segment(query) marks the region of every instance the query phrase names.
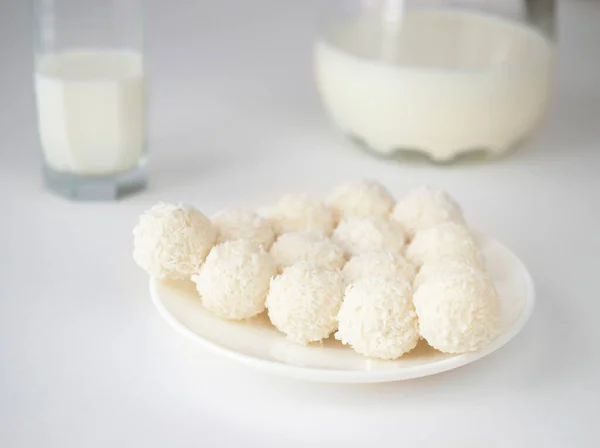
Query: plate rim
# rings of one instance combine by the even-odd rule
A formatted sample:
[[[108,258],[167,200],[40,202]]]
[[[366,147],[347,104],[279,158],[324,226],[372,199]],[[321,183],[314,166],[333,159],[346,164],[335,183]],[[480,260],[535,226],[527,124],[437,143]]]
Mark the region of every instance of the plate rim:
[[[160,280],[150,277],[149,282],[150,295],[154,304],[162,318],[166,320],[177,332],[194,341],[211,352],[261,371],[291,378],[320,382],[339,383],[373,383],[406,380],[433,375],[455,369],[478,360],[500,349],[519,334],[532,315],[536,300],[535,287],[532,277],[522,260],[503,244],[491,237],[485,237],[492,242],[500,245],[504,250],[508,251],[518,264],[524,277],[527,290],[526,298],[521,313],[510,327],[487,346],[474,352],[460,354],[444,359],[426,364],[409,366],[393,370],[372,371],[358,370],[339,370],[297,366],[273,359],[265,359],[242,353],[219,344],[201,336],[187,327],[171,314],[163,303],[158,290]]]

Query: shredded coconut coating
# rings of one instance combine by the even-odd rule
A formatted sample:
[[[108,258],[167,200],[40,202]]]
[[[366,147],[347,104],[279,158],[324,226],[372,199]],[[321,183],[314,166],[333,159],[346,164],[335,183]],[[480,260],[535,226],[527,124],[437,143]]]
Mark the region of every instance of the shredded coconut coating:
[[[489,276],[479,274],[473,275],[468,271],[453,270],[429,277],[419,285],[414,294],[414,302],[418,316],[421,336],[433,347],[443,352],[450,353],[462,353],[475,351],[489,344],[499,334],[501,311],[500,299]]]
[[[412,191],[401,201],[397,203],[392,213],[392,218],[401,223],[410,236],[414,235],[417,231],[429,228],[449,221],[464,224],[464,219],[462,211],[457,202],[445,191],[426,187],[422,187]]]
[[[397,278],[412,283],[415,277],[416,271],[414,266],[410,263],[401,255],[383,251],[374,251],[352,257],[346,264],[342,271],[342,276],[346,285],[353,283],[365,277],[390,277]]]
[[[428,279],[433,278],[437,278],[442,275],[447,275],[462,276],[467,275],[470,277],[478,277],[484,280],[488,278],[489,274],[486,270],[484,263],[470,257],[458,256],[446,256],[426,262],[420,268],[418,273],[415,278],[413,286],[415,290]]]
[[[212,222],[218,232],[218,243],[243,239],[251,242],[268,250],[270,249],[275,239],[275,234],[269,221],[262,217],[252,210],[244,208],[233,208],[224,210],[219,212],[212,217]]]
[[[343,218],[352,217],[380,216],[385,217],[389,216],[395,203],[394,199],[389,191],[379,183],[365,180],[361,181],[343,184],[335,188],[328,197],[326,202],[334,214],[336,222]]]
[[[279,237],[271,249],[271,255],[281,269],[302,261],[309,262],[326,269],[333,270],[342,268],[346,262],[344,251],[337,245],[319,231],[306,231],[302,232],[297,232],[287,233]]]
[[[322,340],[326,338],[337,329],[337,322],[336,317],[342,301],[343,287],[340,273],[336,271],[325,270],[311,263],[301,262],[285,269],[282,274],[272,280],[266,303],[270,320],[277,329],[286,334],[288,340],[301,344],[306,344]]]
[[[332,240],[344,249],[347,255],[358,255],[373,251],[382,250],[394,253],[402,253],[406,241],[405,232],[399,223],[378,216],[360,218],[356,217],[344,219],[340,222],[333,235]]]
[[[198,275],[191,278],[195,283],[204,307],[219,317],[235,320],[240,320],[252,317],[264,311],[266,298],[271,278],[276,275],[276,266],[269,254],[265,252],[263,248],[245,240],[237,240],[222,243],[214,247],[210,252]]]
[[[268,215],[277,236],[291,232],[314,230],[320,231],[330,237],[334,227],[334,218],[330,209],[323,203],[313,198],[303,195],[284,195],[276,204],[270,208]]]
[[[390,360],[398,358],[415,347],[420,339],[417,316],[412,300],[412,290],[409,282],[399,279],[379,277],[369,277],[352,284],[346,289],[343,302],[338,315],[339,328],[334,337],[352,347],[355,351],[368,357]]]
[[[216,231],[211,224],[210,220],[197,210],[188,206],[159,203],[143,213],[133,231],[134,241],[133,260],[151,276],[158,279],[187,279],[198,271],[206,256],[216,241]]]
[[[462,225],[451,222],[446,222],[434,227],[419,231],[416,233],[406,251],[406,258],[417,266],[446,257],[457,257],[471,259],[474,264],[483,265],[483,258],[469,229]]]

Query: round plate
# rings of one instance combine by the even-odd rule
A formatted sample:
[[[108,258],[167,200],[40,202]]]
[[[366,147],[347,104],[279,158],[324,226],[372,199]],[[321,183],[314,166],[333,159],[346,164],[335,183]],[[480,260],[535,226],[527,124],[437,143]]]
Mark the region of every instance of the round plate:
[[[167,282],[150,279],[150,289],[152,298],[161,315],[179,332],[216,353],[265,372],[294,378],[326,382],[354,383],[384,382],[416,378],[450,370],[477,360],[497,350],[518,334],[530,316],[534,305],[534,289],[532,280],[524,264],[508,249],[493,239],[479,236],[478,240],[502,303],[502,332],[491,344],[476,352],[454,355],[441,353],[428,346],[423,340],[414,350],[394,361],[375,360],[366,358],[331,337],[325,341],[307,346],[301,346],[286,340],[284,335],[271,325],[265,313],[250,320],[239,322],[223,320],[212,315],[201,304],[193,283],[189,281]]]

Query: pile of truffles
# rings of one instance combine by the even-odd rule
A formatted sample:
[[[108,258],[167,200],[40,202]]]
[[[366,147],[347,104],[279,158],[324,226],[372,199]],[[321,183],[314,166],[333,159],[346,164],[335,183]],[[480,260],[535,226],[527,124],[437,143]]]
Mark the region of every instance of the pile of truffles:
[[[222,211],[209,219],[196,209],[182,205],[158,204],[143,214],[134,230],[134,261],[151,276],[163,280],[189,279],[195,283],[201,302],[206,309],[223,319],[244,320],[267,311],[270,322],[292,342],[302,344],[318,342],[332,335],[364,356],[382,359],[396,359],[413,349],[422,337],[434,348],[446,353],[462,353],[478,350],[495,338],[499,330],[500,302],[484,260],[457,204],[446,192],[425,187],[414,190],[398,203],[384,187],[375,182],[361,181],[338,186],[324,202],[304,195],[285,195],[262,216],[250,209],[233,209]]]

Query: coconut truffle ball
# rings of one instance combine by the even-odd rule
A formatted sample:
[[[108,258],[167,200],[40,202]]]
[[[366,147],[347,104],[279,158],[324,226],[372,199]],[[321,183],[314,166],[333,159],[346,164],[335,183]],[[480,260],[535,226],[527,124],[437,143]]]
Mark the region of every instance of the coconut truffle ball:
[[[382,250],[394,253],[401,253],[405,244],[405,233],[401,225],[398,223],[379,216],[357,218],[357,217],[343,219],[334,232],[332,240],[344,249],[347,254],[352,255],[358,255],[373,251]]]
[[[436,278],[442,275],[467,275],[471,277],[478,277],[482,279],[487,279],[489,275],[482,263],[480,263],[471,257],[457,256],[444,256],[424,263],[420,268],[418,273],[415,278],[413,285],[415,290],[428,279],[432,278]]]
[[[216,231],[209,220],[200,211],[188,206],[159,203],[143,213],[133,231],[134,241],[133,257],[135,262],[151,276],[158,279],[187,279],[193,274],[197,273],[206,256],[216,241]]]
[[[269,250],[275,239],[275,235],[270,223],[268,220],[260,216],[252,210],[243,208],[238,208],[234,209],[229,209],[219,212],[212,217],[212,222],[218,233],[217,243],[242,239],[247,240],[257,245]]]
[[[305,231],[303,232],[297,232],[287,233],[279,237],[273,246],[270,253],[277,265],[281,268],[287,267],[302,261],[310,262],[325,269],[334,270],[342,268],[346,261],[343,249],[334,243],[328,238],[318,231]]]
[[[410,236],[414,235],[417,231],[435,226],[444,222],[452,221],[458,223],[464,223],[462,211],[457,202],[445,191],[426,187],[422,187],[412,191],[401,201],[397,203],[392,213],[392,218],[401,223]]]
[[[416,313],[412,301],[412,289],[409,282],[399,279],[376,277],[368,277],[360,280],[350,285],[345,292],[344,299],[338,315],[338,330],[335,334],[335,338],[352,347],[355,351],[368,357],[386,359],[395,359],[416,347],[420,338],[418,330],[419,326]]]
[[[336,317],[342,302],[343,286],[340,273],[336,271],[325,270],[311,263],[301,262],[285,269],[282,274],[272,280],[266,303],[270,320],[277,329],[286,334],[288,340],[301,344],[319,341],[326,338],[337,329],[337,322]]]
[[[269,210],[268,214],[276,234],[281,235],[290,232],[313,230],[320,231],[328,236],[331,235],[334,225],[334,218],[332,212],[322,202],[304,195],[285,195]]]
[[[412,241],[406,251],[406,258],[417,266],[420,266],[427,262],[434,261],[440,258],[450,256],[470,259],[475,264],[484,266],[483,258],[470,231],[465,226],[451,222],[446,222],[433,227],[418,231],[414,236]]]
[[[395,202],[391,194],[381,185],[375,182],[363,180],[362,181],[347,183],[336,187],[327,198],[327,204],[333,212],[337,222],[340,218],[354,217],[377,216],[388,217],[393,207]]]
[[[473,275],[468,271],[461,271],[450,271],[429,277],[419,285],[414,294],[413,300],[419,318],[420,334],[433,347],[443,352],[450,353],[461,353],[475,351],[487,345],[497,336],[500,327],[501,309],[499,297],[489,276]]]
[[[265,302],[271,278],[276,275],[276,266],[269,254],[265,252],[263,248],[245,240],[237,240],[222,243],[214,247],[210,252],[198,275],[191,278],[195,283],[204,307],[219,317],[235,320],[240,320],[252,317],[265,310]]]
[[[352,257],[346,264],[342,271],[342,276],[346,285],[353,283],[365,277],[394,277],[412,283],[415,277],[416,270],[414,266],[406,260],[403,256],[384,251],[374,251]]]

